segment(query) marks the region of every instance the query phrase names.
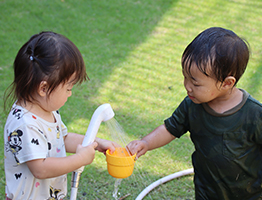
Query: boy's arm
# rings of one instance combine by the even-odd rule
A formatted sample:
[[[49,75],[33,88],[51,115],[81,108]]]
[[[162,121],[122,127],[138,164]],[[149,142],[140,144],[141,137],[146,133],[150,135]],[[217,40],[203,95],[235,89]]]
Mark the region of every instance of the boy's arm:
[[[163,146],[169,143],[176,138],[176,137],[169,133],[164,124],[162,125],[161,125],[155,129],[150,133],[140,140],[136,140],[131,142],[127,145],[127,149],[131,152],[132,155],[136,153],[137,153],[137,156],[136,157],[138,158],[143,155],[149,150],[152,150]]]
[[[163,146],[169,143],[176,138],[176,137],[171,134],[166,128],[164,124],[162,125],[161,125],[155,129],[149,134],[142,138],[142,141],[146,141],[148,144],[148,150],[152,150]]]

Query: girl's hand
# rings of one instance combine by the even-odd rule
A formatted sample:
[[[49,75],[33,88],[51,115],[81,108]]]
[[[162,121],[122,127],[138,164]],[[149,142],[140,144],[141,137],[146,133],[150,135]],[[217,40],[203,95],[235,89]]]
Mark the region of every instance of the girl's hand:
[[[114,152],[116,147],[121,147],[120,145],[115,142],[114,142],[107,140],[99,138],[95,138],[97,139],[95,140],[98,144],[98,145],[96,149],[97,150],[100,152],[104,153],[105,154],[106,154],[106,150],[108,150],[109,148],[111,155]]]
[[[76,155],[80,156],[79,157],[79,159],[81,159],[83,163],[83,166],[91,164],[95,157],[95,150],[98,145],[98,143],[96,142],[94,142],[89,145],[84,147],[80,144],[77,146],[76,153]]]
[[[144,140],[135,140],[131,142],[126,146],[126,148],[133,156],[136,152],[137,153],[136,158],[137,159],[141,156],[145,154],[148,150],[149,149],[148,144],[148,142]]]

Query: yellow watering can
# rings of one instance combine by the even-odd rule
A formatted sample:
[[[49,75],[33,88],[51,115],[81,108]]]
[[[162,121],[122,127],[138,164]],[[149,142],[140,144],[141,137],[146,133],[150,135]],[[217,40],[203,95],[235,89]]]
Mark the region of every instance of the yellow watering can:
[[[136,154],[132,155],[124,148],[122,147],[118,147],[111,155],[108,149],[106,152],[106,156],[107,166],[108,173],[112,176],[116,178],[126,178],[132,175],[134,167]]]

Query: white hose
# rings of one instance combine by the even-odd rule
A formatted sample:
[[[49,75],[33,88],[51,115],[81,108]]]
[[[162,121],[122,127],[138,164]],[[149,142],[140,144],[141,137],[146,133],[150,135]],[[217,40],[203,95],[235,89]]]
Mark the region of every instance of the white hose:
[[[183,176],[191,174],[195,173],[194,172],[193,168],[191,168],[186,170],[180,171],[175,173],[164,177],[154,182],[147,187],[137,196],[136,200],[141,200],[152,190],[158,186],[173,179]]]
[[[78,188],[73,188],[72,186],[71,191],[70,200],[76,200],[77,198],[77,196]]]
[[[83,141],[82,144],[82,146],[86,146],[94,142],[97,133],[99,128],[102,121],[104,121],[104,122],[114,117],[114,113],[110,105],[111,104],[103,104],[98,107],[93,114],[87,130]],[[84,166],[82,166],[82,167],[72,172],[71,189],[71,191],[70,200],[76,200],[77,198],[77,194],[79,182],[81,175],[84,169]]]

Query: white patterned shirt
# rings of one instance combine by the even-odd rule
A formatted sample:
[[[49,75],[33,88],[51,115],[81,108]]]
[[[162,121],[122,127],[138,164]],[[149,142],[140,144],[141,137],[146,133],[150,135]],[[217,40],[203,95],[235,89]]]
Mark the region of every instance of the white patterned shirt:
[[[55,123],[51,123],[44,120],[20,106],[14,104],[9,114],[6,122],[4,131],[5,151],[5,164],[6,186],[6,196],[13,200],[34,200],[61,199],[65,197],[67,192],[67,176],[63,175],[58,177],[46,179],[38,179],[33,176],[26,163],[28,161],[50,157],[66,157],[66,152],[63,137],[67,135],[67,129],[62,121],[58,111],[52,113],[57,121]]]

